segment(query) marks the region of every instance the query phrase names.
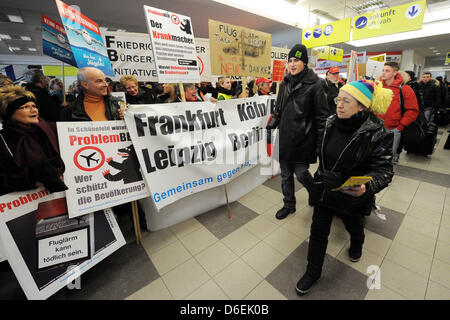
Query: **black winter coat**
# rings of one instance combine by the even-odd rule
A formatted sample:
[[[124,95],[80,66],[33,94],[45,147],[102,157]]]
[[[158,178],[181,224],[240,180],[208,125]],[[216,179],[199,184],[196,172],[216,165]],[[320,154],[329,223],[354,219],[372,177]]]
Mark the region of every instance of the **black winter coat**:
[[[319,166],[314,176],[314,181],[310,195],[312,202],[316,205],[327,207],[342,213],[356,216],[359,215],[370,215],[375,194],[379,192],[386,187],[392,180],[393,175],[392,154],[393,134],[387,131],[382,120],[370,112],[369,116],[352,136],[346,147],[344,147],[339,157],[332,168],[324,168],[324,148],[337,118],[336,114],[327,119],[325,130],[321,143],[321,151],[319,155]],[[371,176],[372,180],[366,183],[366,191],[361,197],[354,197],[346,194],[340,191],[333,191],[326,189],[323,182],[324,172],[329,172],[341,174],[341,185],[352,176]]]
[[[129,104],[152,104],[156,103],[156,96],[153,90],[146,87],[140,87],[137,95],[133,96],[127,93],[125,94],[126,96],[126,102]]]
[[[26,84],[25,86],[27,90],[32,92],[35,96],[37,105],[39,108],[39,116],[44,119],[48,121],[52,121],[54,122],[58,120],[58,116],[62,108],[59,102],[51,96],[48,90],[44,89],[33,84]]]
[[[318,76],[309,68],[305,75],[293,89],[291,86],[291,75],[286,76],[281,84],[277,98],[275,110],[268,125],[269,129],[279,128],[279,157],[281,162],[290,162],[308,164],[316,162],[317,154],[320,144],[319,138],[322,134],[328,113],[328,107],[325,94],[321,83]]]
[[[417,101],[419,109],[419,111],[423,112],[424,106],[423,96],[421,91],[420,88],[420,84],[416,81],[412,80],[407,83],[406,84],[410,86],[413,90],[415,94]]]
[[[332,115],[336,113],[336,107],[337,107],[334,101],[334,99],[338,96],[340,88],[342,87],[342,84],[339,82],[337,86],[334,83],[327,79],[324,79],[323,86],[324,84],[324,90],[327,96],[328,110],[328,116]]]
[[[59,121],[93,121],[86,112],[84,106],[84,94],[80,93],[77,97],[75,101],[68,106],[62,109],[59,116]],[[104,96],[105,106],[105,115],[108,120],[121,120],[119,112],[120,107],[117,99],[109,95]]]
[[[439,108],[441,94],[440,89],[438,85],[438,81],[434,79],[430,79],[426,84],[422,81],[419,82],[420,88],[421,93],[422,93],[424,105],[424,108],[432,108],[436,110]]]

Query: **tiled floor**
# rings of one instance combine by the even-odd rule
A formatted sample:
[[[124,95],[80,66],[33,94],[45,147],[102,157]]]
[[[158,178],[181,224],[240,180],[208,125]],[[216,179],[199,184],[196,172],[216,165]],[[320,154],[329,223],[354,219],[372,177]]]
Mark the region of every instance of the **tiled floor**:
[[[212,300],[216,299],[299,300],[322,299],[396,300],[419,299],[450,299],[450,150],[442,150],[448,134],[446,129],[441,128],[440,140],[433,155],[424,157],[402,154],[392,184],[376,196],[386,220],[374,214],[366,218],[365,226],[366,237],[362,259],[355,264],[348,260],[349,237],[341,220],[334,218],[322,277],[307,296],[298,296],[295,291],[295,284],[306,268],[309,233],[313,209],[307,203],[307,191],[296,182],[297,211],[284,220],[274,219],[275,212],[282,207],[281,180],[278,176],[253,190],[231,205],[232,219],[228,219],[226,207],[222,207],[157,232],[144,232],[143,246],[137,246],[130,236],[127,245],[82,277],[82,289],[73,293],[63,289],[53,299],[191,299]],[[314,172],[316,165],[309,169]]]

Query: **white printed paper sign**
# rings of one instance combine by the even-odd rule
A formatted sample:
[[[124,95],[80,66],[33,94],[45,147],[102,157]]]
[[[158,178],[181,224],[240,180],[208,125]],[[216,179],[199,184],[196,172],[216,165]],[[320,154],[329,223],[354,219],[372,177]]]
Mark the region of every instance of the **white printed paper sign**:
[[[200,81],[194,35],[190,17],[147,6],[144,6],[145,14],[153,50],[157,70],[158,82],[163,83],[199,83]]]
[[[114,80],[119,81],[122,76],[128,75],[132,75],[139,81],[145,81],[154,82],[158,81],[151,43],[148,34],[144,33],[117,32],[105,31],[103,35],[104,42],[106,46],[109,59],[110,60],[115,74],[113,78]]]
[[[218,76],[213,76],[211,72],[210,54],[210,50],[209,39],[205,38],[196,38],[195,40],[197,56],[198,61],[199,65],[199,69],[200,77],[202,82],[218,82]]]
[[[257,96],[246,99],[232,99],[221,101],[215,104],[208,102],[193,102],[158,105],[136,105],[126,113],[125,118],[142,170],[157,209],[162,208],[177,200],[195,193],[227,183],[236,177],[258,164],[270,166],[271,160],[267,153],[265,128],[274,98],[267,96]]]
[[[124,121],[97,121],[95,122],[57,122],[59,144],[61,155],[66,167],[64,174],[64,181],[68,188],[66,193],[70,218],[143,198],[149,196],[149,191],[144,181],[134,149]]]
[[[68,215],[66,200],[63,192],[51,194],[43,187],[30,191],[11,193],[0,197],[0,240],[4,249],[3,253],[11,266],[20,285],[28,299],[46,299],[79,277],[85,272],[107,257],[126,243],[114,217],[111,209],[85,215],[70,219]]]

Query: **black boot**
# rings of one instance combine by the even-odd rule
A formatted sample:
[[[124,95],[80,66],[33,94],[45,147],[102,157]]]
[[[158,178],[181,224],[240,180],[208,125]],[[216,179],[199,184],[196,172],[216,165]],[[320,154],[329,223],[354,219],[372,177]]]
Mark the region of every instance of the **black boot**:
[[[297,283],[296,288],[297,294],[302,295],[308,293],[313,285],[320,277],[312,274],[307,271],[300,279]]]
[[[358,262],[360,259],[362,255],[362,248],[363,244],[360,242],[356,243],[352,243],[351,241],[351,245],[348,252],[349,258],[350,261],[354,262]]]
[[[295,209],[291,209],[284,207],[282,209],[278,210],[278,212],[276,214],[276,218],[280,220],[285,218],[291,213],[295,212],[297,210]]]

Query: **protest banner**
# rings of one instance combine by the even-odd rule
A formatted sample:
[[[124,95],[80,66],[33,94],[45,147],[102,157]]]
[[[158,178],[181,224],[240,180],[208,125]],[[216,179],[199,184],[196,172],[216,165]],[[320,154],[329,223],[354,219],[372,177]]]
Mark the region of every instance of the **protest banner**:
[[[249,169],[258,163],[270,165],[271,161],[266,151],[266,136],[264,131],[272,105],[277,97],[256,96],[251,98],[222,100],[215,104],[208,102],[193,102],[159,105],[136,105],[125,114],[125,120],[145,178],[155,205],[158,210],[177,200],[194,193],[225,184]]]
[[[145,81],[154,82],[158,81],[157,73],[151,43],[147,33],[118,32],[104,31],[103,36],[104,42],[106,46],[108,56],[114,70],[114,80],[119,81],[122,76],[127,75],[132,75],[139,81]]]
[[[145,16],[152,45],[154,58],[157,70],[158,83],[200,83],[195,41],[190,17],[147,6],[144,5]]]
[[[108,57],[105,45],[103,42],[98,24],[70,6],[59,0],[56,0],[57,7],[74,55],[78,68],[93,67],[100,69],[108,76],[114,76],[114,72]]]
[[[203,38],[195,38],[196,49],[197,55],[200,78],[202,82],[218,82],[218,76],[213,76],[211,72],[210,55],[210,43],[209,39]]]
[[[148,189],[143,179],[132,143],[124,121],[97,121],[95,122],[57,122],[59,144],[61,155],[66,167],[64,174],[64,181],[68,187],[66,194],[70,218],[143,198],[149,196]]]
[[[42,27],[42,39],[43,53],[49,56],[66,63],[71,65],[77,68],[77,65],[68,40],[64,27],[58,23],[43,14],[41,15]]]
[[[46,299],[76,279],[82,274],[100,262],[125,244],[124,238],[110,209],[81,216],[73,219],[69,219],[64,193],[50,193],[42,187],[31,191],[11,193],[0,197],[0,240],[3,244],[4,254],[12,268],[20,285],[28,299]]]
[[[212,73],[216,75],[236,75],[245,76],[264,77],[271,78],[271,35],[263,32],[209,19],[208,22],[209,26],[210,54]]]

